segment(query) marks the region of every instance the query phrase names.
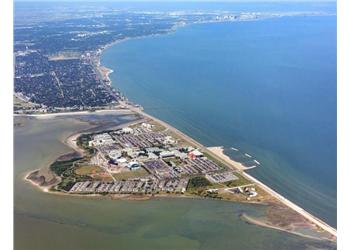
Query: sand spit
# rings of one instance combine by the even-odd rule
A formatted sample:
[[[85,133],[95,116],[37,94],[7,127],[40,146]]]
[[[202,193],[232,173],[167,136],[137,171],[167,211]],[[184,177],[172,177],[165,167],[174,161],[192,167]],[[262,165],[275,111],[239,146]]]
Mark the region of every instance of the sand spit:
[[[300,214],[305,218],[316,225],[322,229],[326,231],[335,237],[337,237],[337,230],[326,223],[315,216],[311,214],[286,198],[279,194],[275,191],[252,176],[244,172],[243,171],[242,175],[260,187],[265,191],[282,203],[290,208]]]
[[[93,111],[85,111],[59,112],[53,113],[33,114],[14,114],[14,116],[21,116],[30,117],[34,117],[38,119],[50,119],[55,118],[61,116],[67,116],[86,115],[90,115],[97,114],[101,115],[106,114],[114,114],[112,113],[119,114],[133,114],[130,110],[119,108],[121,109],[116,108],[118,109],[105,109]]]
[[[216,146],[214,147],[207,147],[208,150],[215,154],[226,162],[228,163],[236,169],[242,171],[248,169],[243,164],[233,160],[225,154],[224,153],[224,148],[221,146]]]
[[[254,225],[258,225],[259,226],[273,229],[289,233],[303,237],[304,237],[315,240],[324,241],[330,241],[334,242],[334,240],[332,240],[326,237],[325,238],[321,236],[322,237],[313,236],[309,234],[303,233],[296,230],[290,229],[291,230],[281,227],[272,225],[262,219],[256,218],[254,218],[244,213],[242,213],[240,217],[242,220]]]

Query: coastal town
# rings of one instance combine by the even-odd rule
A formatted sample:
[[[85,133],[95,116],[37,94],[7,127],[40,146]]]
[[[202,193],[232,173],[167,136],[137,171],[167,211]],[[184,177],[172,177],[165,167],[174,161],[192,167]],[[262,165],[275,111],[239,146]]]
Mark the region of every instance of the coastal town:
[[[166,12],[162,13],[154,12],[138,12],[105,10],[102,12],[92,13],[88,16],[66,17],[43,22],[37,20],[32,23],[27,20],[16,20],[14,27],[14,56],[15,60],[14,93],[15,98],[14,113],[19,114],[50,113],[80,111],[91,111],[113,107],[125,98],[119,90],[112,87],[108,75],[112,72],[100,65],[100,57],[104,50],[112,45],[129,39],[162,34],[166,34],[186,25],[201,23],[246,21],[267,18],[275,18],[285,15],[281,13],[239,12],[228,13],[224,12]],[[303,15],[306,13],[294,13],[294,15]]]

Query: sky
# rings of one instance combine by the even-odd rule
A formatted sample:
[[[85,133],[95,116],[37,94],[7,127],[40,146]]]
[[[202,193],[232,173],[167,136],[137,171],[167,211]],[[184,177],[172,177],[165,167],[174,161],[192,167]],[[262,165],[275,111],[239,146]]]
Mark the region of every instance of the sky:
[[[242,2],[240,3],[247,2],[336,2],[336,0],[218,0],[220,1],[212,0],[185,0],[187,1],[181,0],[14,0],[14,2]]]

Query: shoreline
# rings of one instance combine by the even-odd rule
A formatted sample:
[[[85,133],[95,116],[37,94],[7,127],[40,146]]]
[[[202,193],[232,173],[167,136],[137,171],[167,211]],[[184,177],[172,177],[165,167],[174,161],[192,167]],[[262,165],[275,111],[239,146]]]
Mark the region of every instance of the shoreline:
[[[278,193],[254,177],[245,172],[244,173],[245,167],[244,167],[240,169],[236,167],[242,164],[233,160],[223,153],[222,147],[206,147],[187,135],[178,130],[167,123],[156,118],[144,112],[137,108],[129,107],[129,110],[133,112],[141,115],[157,122],[161,125],[173,132],[184,140],[188,141],[211,155],[213,157],[222,162],[223,161],[230,167],[237,171],[245,177],[261,188],[270,195],[275,198],[284,205],[290,208],[305,218],[312,223],[316,225],[329,233],[337,238],[337,230],[326,223],[289,200]],[[73,142],[72,138],[77,138],[82,132],[78,132],[68,137],[72,140],[66,145],[73,146],[72,149],[79,152],[80,151]],[[226,157],[223,160],[223,154]],[[229,163],[226,159],[230,159]],[[213,152],[213,148],[215,149]]]
[[[245,172],[242,172],[242,175],[260,187],[265,191],[275,198],[280,202],[293,210],[301,215],[309,221],[326,231],[335,237],[337,237],[337,230],[323,221],[317,217],[308,212],[307,211],[291,201],[281,195],[251,175]]]
[[[313,215],[291,201],[281,195],[254,177],[245,172],[243,168],[240,172],[243,176],[250,180],[280,202],[298,213],[311,222],[329,233],[337,238],[337,230],[326,223],[317,217]],[[175,128],[168,124],[143,112],[144,111],[139,111],[140,114],[155,120],[160,121],[162,125],[176,133],[185,137],[196,143],[195,145],[204,146]],[[213,148],[217,149],[214,151],[209,151],[218,158],[222,160],[221,155],[223,152],[219,152],[219,156],[217,150],[218,146]],[[230,159],[228,166],[234,167],[241,164],[224,155]],[[234,170],[239,170],[238,168]],[[222,149],[219,147],[221,151]]]
[[[245,167],[243,164],[233,160],[228,156],[224,153],[224,148],[221,146],[215,146],[211,147],[207,147],[208,150],[215,154],[219,156],[226,161],[232,163],[230,164],[239,170],[242,171],[249,169],[250,168]]]
[[[191,23],[176,23],[163,33],[155,33],[146,35],[142,35],[133,37],[127,37],[120,39],[114,41],[102,46],[97,49],[96,53],[97,61],[91,63],[103,77],[105,81],[105,85],[110,88],[117,90],[123,96],[121,91],[112,86],[112,82],[109,75],[115,71],[115,69],[108,68],[108,67],[101,64],[101,58],[103,53],[109,48],[113,46],[129,40],[135,40],[154,37],[161,36],[169,35],[175,33],[178,29],[186,27],[192,25],[211,24],[220,23],[230,23],[243,22],[258,21],[262,20],[286,17],[295,16],[324,16],[335,15],[337,14],[319,12],[283,13],[279,13],[271,14],[268,16],[261,16],[257,18],[253,19],[241,19],[237,20],[235,19],[231,20],[227,19],[214,20],[198,21]]]
[[[223,153],[223,147],[206,147],[193,139],[165,122],[158,119],[134,107],[131,107],[127,110],[131,113],[135,114],[135,113],[152,120],[158,123],[174,133],[181,138],[193,144],[209,154],[218,160],[225,163],[232,169],[238,172],[253,183],[261,188],[279,202],[288,207],[302,216],[310,222],[329,233],[336,238],[337,236],[337,231],[332,227],[315,216],[314,216],[276,192],[252,176],[244,172],[245,167],[240,163],[233,160]],[[205,198],[194,195],[154,194],[156,195],[134,194],[110,194],[105,196],[100,194],[72,194],[70,193],[50,191],[51,186],[42,186],[27,178],[32,173],[41,169],[39,169],[28,172],[24,179],[34,185],[41,190],[46,193],[61,195],[90,198],[108,198],[122,200],[147,200],[158,197],[171,198],[185,198],[208,199],[214,199],[212,198]],[[74,142],[84,131],[78,131],[70,135],[61,142],[65,144],[81,155],[84,155],[84,151],[77,146]],[[291,230],[288,230],[281,227],[270,225],[266,225],[269,227],[283,231],[296,234],[300,236],[309,237],[308,235],[298,234]],[[231,202],[238,202],[246,204],[267,205],[262,202],[256,202],[228,201]],[[258,223],[253,223],[260,226],[265,226]],[[122,124],[120,126],[128,125],[128,123]],[[221,157],[225,156],[225,160]],[[134,120],[131,124],[136,122]],[[227,162],[229,158],[231,161]],[[137,123],[141,121],[136,121]],[[242,168],[237,168],[237,166]]]
[[[39,169],[32,170],[26,173],[24,177],[23,176],[23,180],[28,182],[30,183],[40,190],[45,193],[52,193],[49,189],[53,186],[57,184],[58,183],[51,184],[53,185],[43,186],[37,183],[29,178],[28,177],[32,174],[37,171],[40,171],[40,167]]]
[[[223,152],[223,148],[219,146],[206,147],[187,135],[165,122],[148,114],[140,109],[126,105],[131,110],[159,123],[170,130],[174,132],[181,137],[203,150],[203,149],[207,152],[213,157],[220,160],[225,162],[228,166],[232,167],[237,170],[245,177],[260,187],[269,194],[280,202],[298,213],[309,221],[326,231],[335,237],[337,237],[337,230],[322,220],[308,212],[302,208],[286,198],[281,195],[257,179],[244,171],[249,169],[242,164],[232,159]],[[164,35],[166,35],[177,30],[177,28],[185,27],[192,24],[185,24],[177,27]],[[99,55],[99,57],[101,56],[103,51],[113,45],[119,42],[108,45],[106,48],[105,47]],[[141,38],[153,36],[154,35],[148,35],[146,36],[137,37],[129,39],[141,39]],[[108,80],[111,84],[112,82],[108,76]],[[121,41],[122,42],[128,40],[128,38]],[[155,34],[156,36],[165,34]],[[246,20],[238,20],[241,21],[248,21]]]
[[[281,195],[254,177],[250,175],[242,170],[241,173],[243,176],[247,178],[260,187],[269,194],[275,198],[282,203],[298,213],[308,220],[315,224],[324,230],[336,237],[337,237],[337,230],[318,218],[297,205]],[[177,130],[177,129],[171,126],[164,122],[161,122],[166,125],[167,125],[167,128],[172,128],[172,130],[177,131],[181,134],[185,136],[186,138],[190,138],[190,137]],[[228,164],[230,167],[234,162],[234,166],[239,165],[240,165],[240,163],[233,160],[227,156],[226,155],[224,156],[228,157],[232,163]],[[216,152],[213,154],[217,156],[221,158],[219,154],[218,156]],[[152,116],[148,114],[148,117],[152,118]],[[196,142],[195,140],[191,138],[192,141]],[[144,114],[143,110],[140,114]],[[202,144],[196,143],[200,146]],[[157,120],[159,119],[153,118]]]
[[[263,206],[272,205],[257,202],[241,201],[232,201],[212,198],[208,198],[195,195],[191,194],[181,195],[161,193],[163,194],[110,194],[106,195],[98,194],[74,194],[67,192],[53,191],[49,189],[56,184],[54,184],[44,187],[35,182],[27,177],[32,173],[41,169],[37,169],[27,173],[23,179],[25,181],[30,183],[43,192],[52,195],[56,195],[66,197],[75,197],[85,199],[93,199],[97,200],[106,199],[110,200],[131,201],[135,201],[139,202],[160,199],[188,199],[207,200],[211,200],[223,202],[237,202],[242,204]],[[244,213],[239,216],[242,221],[250,224],[258,226],[272,229],[281,231],[286,233],[290,233],[298,236],[314,240],[323,241],[336,242],[336,239],[331,239],[318,237],[309,235],[305,233],[300,232],[293,230],[289,230],[282,227],[271,225],[257,218],[254,218]]]
[[[255,225],[262,227],[269,228],[280,231],[293,234],[299,236],[307,238],[314,240],[323,241],[328,241],[335,242],[329,239],[319,238],[309,235],[305,234],[295,231],[291,230],[287,230],[277,226],[270,225],[267,223],[263,222],[263,221],[256,218],[254,218],[244,213],[242,213],[240,217],[242,220],[250,224]]]
[[[39,119],[49,119],[54,118],[60,116],[66,116],[85,115],[101,114],[106,113],[121,113],[132,114],[130,111],[130,110],[123,108],[118,108],[116,109],[103,109],[92,111],[84,110],[86,111],[73,111],[69,112],[69,111],[52,113],[48,113],[28,114],[14,114],[14,117],[33,117]]]

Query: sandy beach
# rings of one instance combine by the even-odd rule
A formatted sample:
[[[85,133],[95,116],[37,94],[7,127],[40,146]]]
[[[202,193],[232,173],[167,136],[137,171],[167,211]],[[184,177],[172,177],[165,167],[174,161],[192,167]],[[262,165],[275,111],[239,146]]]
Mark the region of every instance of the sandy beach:
[[[49,119],[54,118],[60,116],[66,116],[83,115],[96,114],[94,113],[101,114],[111,114],[116,113],[121,114],[119,113],[129,114],[133,114],[129,111],[131,110],[123,109],[105,109],[101,110],[97,110],[92,112],[90,111],[82,111],[62,112],[52,113],[32,114],[14,114],[14,116],[21,116],[34,117],[38,119]]]
[[[300,214],[308,220],[310,221],[319,227],[336,237],[337,235],[337,230],[326,223],[315,216],[311,214],[294,203],[284,197],[273,190],[269,187],[258,180],[252,176],[244,172],[243,171],[242,175],[256,184],[260,187],[265,191],[282,203]]]
[[[105,80],[108,85],[111,85],[111,80],[110,82],[109,74],[113,72],[113,70],[103,66],[100,66],[98,67],[101,74],[103,78],[103,80]]]
[[[322,240],[322,239],[305,234],[290,230],[287,230],[280,227],[274,226],[264,222],[261,220],[253,218],[244,213],[241,216],[242,219],[248,223],[260,226],[270,228],[281,231],[286,232],[297,235],[303,237],[309,238],[315,240]]]
[[[208,150],[215,154],[219,157],[223,159],[226,162],[231,163],[229,164],[238,170],[243,171],[247,169],[244,165],[231,159],[231,158],[224,154],[224,150],[223,147],[219,146],[215,146],[217,147],[207,147]]]

